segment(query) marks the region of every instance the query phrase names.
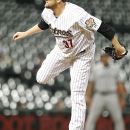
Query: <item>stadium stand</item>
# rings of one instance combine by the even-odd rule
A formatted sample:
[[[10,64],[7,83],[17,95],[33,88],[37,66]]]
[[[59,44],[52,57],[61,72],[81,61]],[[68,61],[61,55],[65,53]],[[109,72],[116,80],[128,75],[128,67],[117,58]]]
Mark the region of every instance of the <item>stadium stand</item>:
[[[41,85],[37,84],[35,80],[35,76],[36,72],[39,67],[41,60],[44,60],[45,56],[54,46],[55,42],[54,38],[48,30],[44,33],[36,35],[17,42],[17,44],[12,41],[13,34],[17,31],[23,31],[32,26],[36,23],[40,21],[40,15],[41,11],[36,9],[34,4],[18,4],[14,1],[7,0],[5,1],[0,1],[0,109],[2,114],[9,115],[14,115],[22,111],[32,110],[36,110],[36,114],[42,113],[50,111],[54,111],[59,100],[63,101],[63,110],[70,110],[71,105],[70,100],[69,82],[70,80],[68,70],[58,76],[55,80],[51,80],[47,85]],[[118,33],[119,32],[118,36],[121,40],[127,47],[130,51],[130,38],[129,34],[130,20],[129,13],[130,15],[130,0],[124,0],[128,2],[113,0],[90,0],[80,1],[70,0],[73,2],[83,7],[90,13],[101,19],[110,23],[117,28]],[[130,92],[129,86],[130,82],[130,68],[129,70],[130,62],[130,53],[128,56],[118,63],[121,67],[123,71],[122,75],[126,75],[125,81],[127,90]],[[96,34],[96,46],[97,46],[95,58],[97,61],[99,57],[99,53],[103,47],[110,45],[110,42],[103,37],[99,34]],[[130,108],[130,97],[128,94],[127,101],[127,107],[125,112],[127,113]]]

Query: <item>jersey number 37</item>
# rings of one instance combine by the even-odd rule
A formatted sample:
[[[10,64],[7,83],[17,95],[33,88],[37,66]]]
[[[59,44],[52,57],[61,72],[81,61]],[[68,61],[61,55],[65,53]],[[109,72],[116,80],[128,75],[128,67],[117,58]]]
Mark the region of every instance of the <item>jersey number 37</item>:
[[[69,40],[64,40],[63,42],[66,48],[72,48],[73,46],[72,39],[67,39]]]

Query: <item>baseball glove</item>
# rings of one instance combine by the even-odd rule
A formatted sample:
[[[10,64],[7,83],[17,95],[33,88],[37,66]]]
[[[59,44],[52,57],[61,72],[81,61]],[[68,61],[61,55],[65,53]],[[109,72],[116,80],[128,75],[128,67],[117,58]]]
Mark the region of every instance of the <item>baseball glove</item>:
[[[106,48],[102,50],[106,51],[104,52],[113,58],[112,59],[116,60],[120,60],[121,59],[126,55],[127,55],[128,51],[126,50],[127,51],[123,54],[119,56],[116,54],[116,51],[114,47],[105,47]],[[127,48],[125,47],[124,47],[125,49]]]

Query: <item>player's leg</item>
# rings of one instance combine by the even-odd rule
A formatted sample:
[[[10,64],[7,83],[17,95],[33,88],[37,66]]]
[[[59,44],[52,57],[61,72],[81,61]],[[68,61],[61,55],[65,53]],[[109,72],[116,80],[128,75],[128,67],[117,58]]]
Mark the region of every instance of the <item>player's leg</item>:
[[[95,130],[95,128],[97,120],[101,114],[104,108],[105,101],[104,100],[104,96],[103,96],[99,94],[95,94],[93,100],[88,114],[86,123],[85,130]]]
[[[96,48],[92,48],[94,49],[86,53],[85,51],[84,54],[79,55],[70,69],[71,81],[71,100],[72,104],[71,119],[69,126],[69,130],[83,130],[84,128],[85,117],[86,111],[86,104],[85,95],[88,81],[90,69],[92,63],[94,50]]]
[[[124,124],[122,114],[121,108],[119,104],[118,96],[115,94],[110,94],[112,95],[108,96],[107,101],[107,105],[108,111],[109,111],[114,122],[115,128],[115,130],[124,130]]]
[[[49,80],[52,78],[53,78],[59,74],[61,72],[66,69],[70,66],[70,63],[66,61],[66,60],[59,51],[59,50],[55,47],[47,56],[45,60],[43,62],[40,68],[37,73],[36,78],[37,82],[42,84],[46,84],[48,81]]]

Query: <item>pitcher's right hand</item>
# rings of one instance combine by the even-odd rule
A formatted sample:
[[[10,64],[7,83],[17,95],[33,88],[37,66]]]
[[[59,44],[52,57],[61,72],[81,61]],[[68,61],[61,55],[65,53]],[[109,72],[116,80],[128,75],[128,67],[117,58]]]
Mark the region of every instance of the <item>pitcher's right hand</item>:
[[[26,32],[18,32],[13,35],[13,40],[16,41],[25,37],[26,37]]]

